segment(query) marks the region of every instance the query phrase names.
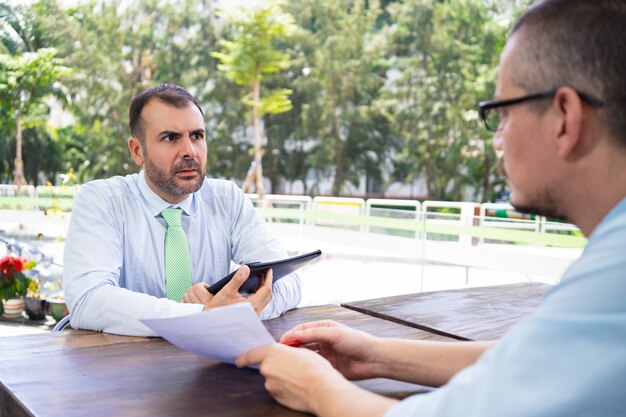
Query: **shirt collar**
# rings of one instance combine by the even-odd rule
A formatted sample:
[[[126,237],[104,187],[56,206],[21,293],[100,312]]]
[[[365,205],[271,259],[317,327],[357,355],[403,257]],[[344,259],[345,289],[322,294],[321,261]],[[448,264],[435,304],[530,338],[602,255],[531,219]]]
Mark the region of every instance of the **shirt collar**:
[[[152,214],[156,217],[166,208],[171,207],[180,207],[184,212],[186,214],[190,216],[195,216],[197,212],[197,203],[198,199],[195,192],[189,195],[183,200],[177,204],[172,204],[164,200],[153,191],[146,182],[144,170],[142,170],[138,176],[138,186],[141,193],[148,205]]]

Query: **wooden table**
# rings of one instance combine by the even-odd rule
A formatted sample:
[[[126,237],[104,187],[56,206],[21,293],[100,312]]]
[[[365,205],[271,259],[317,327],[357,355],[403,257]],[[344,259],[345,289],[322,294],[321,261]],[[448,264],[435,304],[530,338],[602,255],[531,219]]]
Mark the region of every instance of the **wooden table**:
[[[393,322],[461,340],[497,340],[514,324],[532,312],[540,303],[543,295],[550,285],[537,283],[523,283],[506,285],[411,294],[341,304],[344,307]]]
[[[264,380],[255,369],[238,369],[232,365],[209,360],[181,350],[160,338],[129,337],[79,330],[69,330],[62,332],[0,338],[0,416],[22,417],[29,416],[97,417],[102,416],[297,416],[304,415],[277,404],[264,388]],[[295,310],[267,323],[268,330],[277,338],[286,330],[299,322],[320,319],[332,319],[380,335],[422,339],[453,340],[335,306],[325,306]],[[422,386],[376,379],[361,382],[362,386],[373,391],[401,398],[425,390]]]

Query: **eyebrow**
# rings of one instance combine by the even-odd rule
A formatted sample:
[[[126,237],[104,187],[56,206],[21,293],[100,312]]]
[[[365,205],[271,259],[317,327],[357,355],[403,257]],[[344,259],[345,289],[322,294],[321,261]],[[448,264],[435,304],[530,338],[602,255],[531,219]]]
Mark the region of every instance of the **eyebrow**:
[[[180,136],[181,134],[181,132],[174,130],[165,130],[158,133],[158,135],[159,137],[165,135]]]
[[[180,131],[174,130],[164,130],[158,133],[159,138],[160,137],[164,135],[179,136],[183,135]],[[200,128],[192,130],[188,133],[192,134],[196,134],[198,133],[205,134],[205,129],[201,128]]]

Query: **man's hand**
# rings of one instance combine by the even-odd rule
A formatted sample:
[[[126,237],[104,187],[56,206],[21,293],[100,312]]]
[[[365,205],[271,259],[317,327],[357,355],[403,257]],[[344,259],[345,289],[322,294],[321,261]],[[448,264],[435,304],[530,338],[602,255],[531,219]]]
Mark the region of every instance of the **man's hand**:
[[[376,359],[374,353],[374,346],[378,338],[364,332],[356,330],[331,320],[325,320],[300,324],[287,332],[281,337],[281,341],[296,339],[304,343],[319,343],[319,353],[329,361],[332,365],[336,369],[348,379],[354,380],[378,377],[376,369],[375,371]]]
[[[249,351],[237,358],[236,364],[239,368],[260,363],[259,371],[266,379],[265,387],[274,397],[277,401],[286,406],[293,409],[310,413],[314,412],[314,403],[320,399],[314,397],[316,393],[313,387],[319,385],[330,387],[340,384],[343,379],[330,365],[327,361],[312,351],[307,349],[292,348],[277,343]]]
[[[250,302],[258,316],[259,316],[267,304],[268,304],[272,297],[273,292],[273,272],[270,268],[259,280],[259,284],[255,287],[254,293],[247,298],[248,302]]]
[[[183,295],[183,303],[193,303],[205,305],[205,310],[216,307],[247,301],[252,305],[258,315],[260,315],[264,308],[272,298],[272,270],[268,271],[260,280],[258,288],[254,294],[247,298],[239,293],[239,289],[249,276],[250,272],[248,265],[242,265],[237,271],[233,277],[217,294],[213,295],[207,290],[208,284],[204,283],[200,283],[193,286]]]
[[[276,343],[251,350],[237,358],[236,365],[242,367],[259,364],[259,372],[266,378],[265,387],[278,402],[293,409],[307,412],[320,416],[356,416],[360,417],[383,416],[388,409],[395,404],[398,400],[389,399],[362,389],[344,379],[324,358],[308,349],[290,347]]]

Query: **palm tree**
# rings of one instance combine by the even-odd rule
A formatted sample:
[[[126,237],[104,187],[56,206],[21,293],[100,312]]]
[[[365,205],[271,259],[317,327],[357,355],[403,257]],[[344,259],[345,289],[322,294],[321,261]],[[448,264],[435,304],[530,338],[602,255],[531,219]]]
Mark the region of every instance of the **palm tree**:
[[[26,52],[32,52],[32,43],[34,39],[32,21],[25,16],[22,12],[12,7],[8,4],[0,4],[0,46],[4,54],[16,55]],[[13,183],[16,185],[26,185],[26,181],[24,177],[24,172],[22,154],[22,139],[21,118],[20,105],[14,111],[16,126],[16,155],[14,169],[14,176]],[[22,92],[17,92],[17,99],[21,101]],[[1,65],[4,67],[9,63],[5,62]]]
[[[13,185],[27,185],[24,173],[24,164],[22,156],[22,118],[29,109],[38,104],[46,97],[59,92],[58,78],[66,71],[56,56],[56,50],[49,48],[42,48],[41,39],[37,32],[34,17],[28,14],[25,9],[15,8],[7,4],[0,4],[0,101],[3,107],[11,111],[15,119],[16,131],[16,157],[14,161],[14,174]]]

